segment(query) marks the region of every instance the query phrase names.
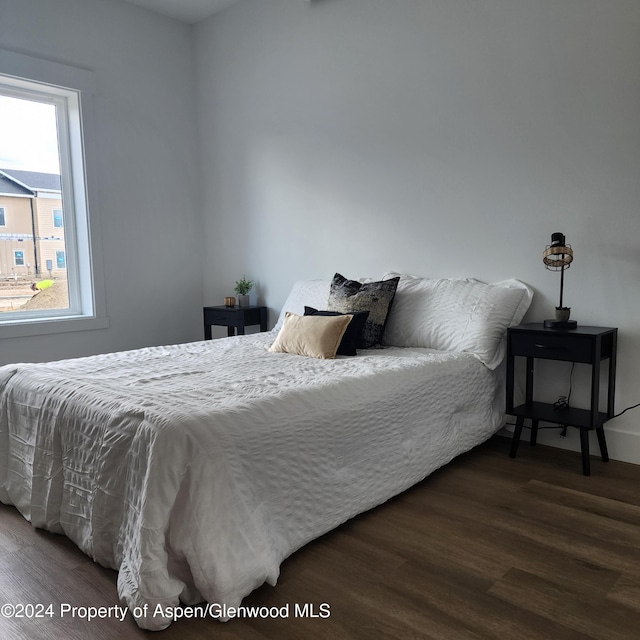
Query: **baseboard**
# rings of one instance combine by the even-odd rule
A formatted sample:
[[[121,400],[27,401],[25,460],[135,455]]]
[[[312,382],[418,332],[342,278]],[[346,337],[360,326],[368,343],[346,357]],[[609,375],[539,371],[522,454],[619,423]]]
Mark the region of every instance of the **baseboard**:
[[[605,425],[605,431],[608,451],[610,459],[640,465],[640,434],[632,433],[610,429]],[[578,429],[568,426],[566,437],[560,437],[561,429],[559,427],[550,429],[539,428],[537,442],[541,444],[578,452],[581,450]],[[595,433],[593,430],[590,434],[590,452],[594,455],[598,455],[599,447]],[[510,438],[513,436],[513,426],[506,426],[498,432],[498,435]],[[521,440],[527,442],[531,431],[525,428],[522,432]]]

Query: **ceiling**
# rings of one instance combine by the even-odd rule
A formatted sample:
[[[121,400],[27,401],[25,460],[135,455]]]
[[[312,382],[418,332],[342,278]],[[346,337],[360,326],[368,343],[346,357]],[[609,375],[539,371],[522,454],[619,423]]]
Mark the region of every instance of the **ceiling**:
[[[215,13],[232,5],[240,0],[126,0],[126,1],[173,18],[187,23],[192,24],[209,17]]]

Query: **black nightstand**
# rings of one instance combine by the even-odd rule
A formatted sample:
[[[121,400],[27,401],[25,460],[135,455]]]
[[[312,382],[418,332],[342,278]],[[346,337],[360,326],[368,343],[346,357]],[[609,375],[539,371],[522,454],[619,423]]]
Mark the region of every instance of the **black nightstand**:
[[[262,332],[267,331],[267,306],[234,307],[218,306],[203,307],[204,325],[204,337],[206,341],[212,338],[211,325],[224,326],[228,328],[228,336],[233,336],[237,328],[237,335],[244,335],[246,326],[259,325]]]
[[[544,328],[543,324],[533,323],[510,328],[507,333],[506,413],[517,417],[510,453],[510,458],[516,456],[521,433],[525,419],[531,419],[531,433],[530,444],[535,446],[539,420],[579,428],[582,454],[582,466],[584,475],[590,475],[589,446],[588,431],[595,429],[603,461],[609,461],[603,424],[614,415],[617,333],[617,328],[580,326],[576,329],[566,331]],[[591,364],[591,392],[589,409],[566,407],[557,408],[552,404],[533,401],[534,365],[535,359],[542,359]],[[514,363],[517,356],[526,357],[526,387],[524,404],[514,407]],[[609,359],[607,402],[606,412],[599,411],[600,365],[604,359]]]

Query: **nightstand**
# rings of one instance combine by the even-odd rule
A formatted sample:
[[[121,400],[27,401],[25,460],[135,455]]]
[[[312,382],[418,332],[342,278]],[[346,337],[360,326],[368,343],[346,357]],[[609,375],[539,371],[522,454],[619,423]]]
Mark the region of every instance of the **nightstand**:
[[[246,326],[259,325],[262,332],[267,331],[267,306],[261,306],[235,307],[217,306],[209,306],[203,308],[204,324],[204,337],[206,341],[212,338],[211,326],[214,325],[227,327],[228,336],[234,336],[237,329],[237,335],[244,335]]]
[[[535,446],[539,420],[578,428],[580,433],[583,475],[590,475],[589,446],[589,430],[596,430],[602,461],[609,461],[603,424],[614,416],[615,378],[616,370],[617,328],[580,326],[572,330],[560,330],[545,328],[543,324],[533,323],[510,328],[507,333],[506,413],[517,418],[509,457],[515,458],[525,418],[531,420],[531,432],[530,445]],[[541,359],[589,364],[591,368],[591,383],[590,406],[587,410],[570,407],[557,408],[552,404],[536,402],[533,397],[535,359]],[[514,407],[515,357],[526,357],[525,403]],[[607,406],[604,412],[599,409],[601,362],[609,359],[608,373]]]

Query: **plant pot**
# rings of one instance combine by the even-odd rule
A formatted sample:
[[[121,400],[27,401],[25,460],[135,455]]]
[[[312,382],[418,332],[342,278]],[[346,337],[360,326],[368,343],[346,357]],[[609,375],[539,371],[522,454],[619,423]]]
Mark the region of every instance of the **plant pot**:
[[[250,304],[250,297],[247,293],[246,295],[238,295],[237,298],[237,302],[239,307],[248,307]]]

